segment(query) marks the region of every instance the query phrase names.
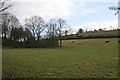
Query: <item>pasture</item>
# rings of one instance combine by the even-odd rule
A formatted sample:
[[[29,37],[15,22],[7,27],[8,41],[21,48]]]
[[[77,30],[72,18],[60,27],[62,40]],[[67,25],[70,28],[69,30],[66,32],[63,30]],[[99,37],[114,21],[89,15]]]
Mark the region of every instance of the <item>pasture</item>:
[[[118,39],[116,38],[108,38],[104,39],[87,39],[87,42],[86,39],[76,40],[64,40],[63,43],[63,47],[61,48],[53,48],[27,49],[3,49],[2,54],[2,62],[3,60],[2,68],[3,76],[4,78],[8,77],[19,78],[43,78],[117,78],[118,76],[118,70],[117,72],[118,66]],[[109,43],[105,43],[106,40],[109,40]]]

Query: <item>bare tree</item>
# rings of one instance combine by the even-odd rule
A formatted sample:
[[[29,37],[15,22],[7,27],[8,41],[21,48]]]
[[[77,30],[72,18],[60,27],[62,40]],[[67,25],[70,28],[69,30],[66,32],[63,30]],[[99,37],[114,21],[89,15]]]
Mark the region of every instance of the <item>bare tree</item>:
[[[57,19],[52,19],[50,20],[50,24],[49,29],[48,29],[51,35],[56,36],[57,36],[59,40],[59,44],[61,48],[62,46],[62,36],[65,35],[66,31],[68,33],[69,30],[68,30],[66,22],[64,19],[59,18]]]
[[[25,21],[25,26],[30,30],[33,35],[34,39],[34,41],[36,36],[37,40],[39,40],[41,36],[41,34],[45,29],[45,22],[43,18],[38,16],[34,16],[28,19],[27,17]]]
[[[19,21],[15,16],[10,14],[11,13],[2,13],[0,16],[0,22],[2,30],[2,37],[6,37],[5,38],[8,36],[9,37],[11,35],[9,35],[12,28],[15,27],[20,27],[20,25]]]
[[[12,4],[7,0],[0,0],[0,30],[0,34],[2,34],[2,26],[3,24],[1,22],[2,21],[1,17],[2,13],[12,6]]]
[[[7,0],[0,0],[0,13],[1,13],[11,7],[13,5]]]
[[[50,38],[55,38],[55,34],[53,33],[55,33],[55,29],[54,24],[49,23],[47,27],[47,37]]]

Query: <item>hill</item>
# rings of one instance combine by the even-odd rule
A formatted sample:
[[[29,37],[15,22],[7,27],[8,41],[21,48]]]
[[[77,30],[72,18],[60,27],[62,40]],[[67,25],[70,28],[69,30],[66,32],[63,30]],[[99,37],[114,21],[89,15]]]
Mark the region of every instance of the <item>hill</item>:
[[[80,39],[93,38],[115,38],[120,37],[119,33],[118,35],[118,30],[111,30],[107,31],[93,31],[85,32],[76,34],[66,35],[68,36],[63,36],[63,39],[68,39],[66,40],[73,39]]]
[[[59,48],[28,48],[11,49],[7,48],[3,49],[2,58],[3,63],[2,66],[2,73],[3,78],[118,78],[118,39],[116,38],[104,38],[102,39],[88,39],[88,42],[84,41],[87,39],[82,39],[74,40],[74,43],[72,42],[73,40],[63,40],[63,47]],[[105,43],[106,39],[107,40],[111,41],[109,43]]]

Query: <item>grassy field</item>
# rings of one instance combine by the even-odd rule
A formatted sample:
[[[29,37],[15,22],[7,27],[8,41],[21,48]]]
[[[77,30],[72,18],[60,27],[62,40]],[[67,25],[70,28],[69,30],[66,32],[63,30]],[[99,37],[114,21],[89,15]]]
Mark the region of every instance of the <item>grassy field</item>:
[[[118,30],[112,30],[108,31],[103,31],[91,32],[93,31],[89,32],[85,32],[78,34],[80,35],[74,34],[68,35],[66,39],[69,38],[69,39],[74,38],[79,38],[77,37],[81,38],[88,37],[88,38],[95,37],[111,37],[120,36],[118,33]]]
[[[18,78],[22,77],[26,78],[30,77],[45,78],[102,78],[100,77],[107,78],[116,78],[118,77],[117,73],[118,65],[118,39],[113,38],[111,39],[88,39],[88,42],[85,41],[85,39],[81,40],[74,40],[75,41],[74,43],[72,42],[73,40],[68,40],[63,41],[63,47],[61,48],[56,48],[38,49],[3,49],[2,55],[3,63],[3,77],[18,77]],[[109,40],[110,41],[109,43],[105,43],[105,40]]]

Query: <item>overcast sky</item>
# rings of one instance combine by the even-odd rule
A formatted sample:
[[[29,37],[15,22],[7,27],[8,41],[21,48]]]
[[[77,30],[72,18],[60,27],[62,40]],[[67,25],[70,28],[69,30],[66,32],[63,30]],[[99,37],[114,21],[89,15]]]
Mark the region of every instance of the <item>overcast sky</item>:
[[[74,31],[76,31],[80,28],[86,29],[88,30],[92,30],[101,28],[104,29],[104,28],[108,29],[113,28],[109,26],[114,26],[112,27],[117,28],[118,26],[118,16],[115,16],[116,11],[111,11],[110,12],[109,7],[114,6],[118,6],[118,4],[116,0],[109,0],[109,2],[105,1],[106,0],[102,1],[102,0],[98,2],[97,0],[78,0],[13,0],[11,1],[15,4],[14,5],[10,11],[12,14],[16,15],[19,20],[23,25],[24,23],[25,18],[29,18],[34,15],[43,17],[46,21],[47,21],[52,18],[58,17],[59,18],[63,18],[67,21],[67,25],[68,24],[72,27]]]

